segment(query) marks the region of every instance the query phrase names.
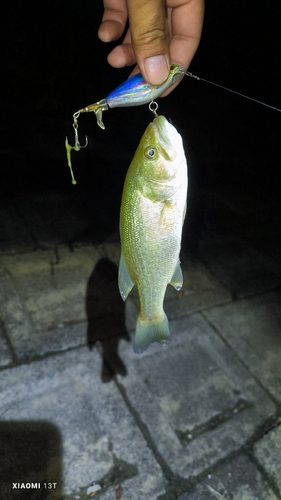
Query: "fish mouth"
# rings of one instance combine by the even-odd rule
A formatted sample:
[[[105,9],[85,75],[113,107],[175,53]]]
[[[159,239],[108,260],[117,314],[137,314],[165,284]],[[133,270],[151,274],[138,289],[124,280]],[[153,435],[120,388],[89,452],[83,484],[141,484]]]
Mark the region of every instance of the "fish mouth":
[[[161,115],[156,117],[151,124],[154,133],[162,148],[165,152],[169,160],[173,160],[176,155],[177,144],[181,138],[179,134],[175,128],[165,117]]]

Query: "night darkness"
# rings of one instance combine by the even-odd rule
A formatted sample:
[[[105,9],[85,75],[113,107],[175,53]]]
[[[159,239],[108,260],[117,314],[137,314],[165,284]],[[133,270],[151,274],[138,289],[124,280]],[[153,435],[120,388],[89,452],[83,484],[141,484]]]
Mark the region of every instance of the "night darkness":
[[[89,139],[89,148],[73,155],[73,166],[78,185],[72,186],[65,155],[64,142],[66,134],[73,143],[72,114],[79,108],[101,99],[128,77],[129,69],[117,70],[107,65],[106,56],[114,45],[101,43],[96,35],[102,15],[102,0],[74,2],[21,2],[5,3],[2,9],[2,49],[4,53],[2,64],[2,80],[4,84],[1,103],[1,186],[2,224],[1,247],[5,249],[23,244],[39,247],[47,243],[72,243],[78,241],[98,242],[111,235],[118,237],[119,207],[124,177],[142,133],[152,117],[146,106],[111,110],[104,114],[105,131],[100,130],[93,115],[84,115],[80,118],[79,131],[82,143],[86,133]],[[183,243],[195,251],[210,203],[210,193],[215,193],[251,214],[250,224],[258,234],[267,210],[280,212],[279,180],[281,114],[277,112],[207,84],[186,77],[181,84],[169,97],[159,100],[159,112],[170,118],[183,136],[189,168],[189,208]],[[281,108],[280,83],[280,6],[276,1],[269,4],[247,1],[207,0],[202,42],[189,70],[195,74],[277,107]],[[17,228],[19,215],[28,224],[35,219],[31,238]],[[263,207],[262,215],[259,209],[260,199]]]

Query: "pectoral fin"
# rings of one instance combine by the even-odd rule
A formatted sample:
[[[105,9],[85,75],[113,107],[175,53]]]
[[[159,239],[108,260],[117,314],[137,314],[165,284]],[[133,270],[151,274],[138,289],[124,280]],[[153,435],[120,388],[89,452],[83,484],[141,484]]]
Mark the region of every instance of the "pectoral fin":
[[[134,284],[129,275],[126,265],[124,257],[123,252],[121,254],[119,266],[118,276],[118,280],[119,292],[124,302],[132,289],[134,285]]]
[[[182,269],[181,271],[180,261],[178,261],[178,263],[176,267],[173,275],[169,283],[170,284],[178,291],[182,288],[183,280]]]

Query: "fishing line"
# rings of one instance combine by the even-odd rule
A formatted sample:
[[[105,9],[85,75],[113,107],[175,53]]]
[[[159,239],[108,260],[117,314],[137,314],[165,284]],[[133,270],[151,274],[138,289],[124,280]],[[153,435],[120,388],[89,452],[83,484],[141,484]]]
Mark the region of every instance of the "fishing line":
[[[195,80],[200,80],[207,83],[235,94],[241,97],[243,97],[247,99],[262,105],[270,108],[279,112],[281,112],[281,109],[278,108],[268,104],[261,101],[248,96],[241,93],[228,88],[203,78],[199,77],[195,75],[190,72],[185,72],[185,75],[197,79]]]

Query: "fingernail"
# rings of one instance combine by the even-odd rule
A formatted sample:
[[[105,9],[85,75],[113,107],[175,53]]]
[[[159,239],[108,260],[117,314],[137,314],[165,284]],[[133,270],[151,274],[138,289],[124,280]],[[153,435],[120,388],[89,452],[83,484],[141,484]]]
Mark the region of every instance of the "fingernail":
[[[164,82],[168,78],[169,69],[166,57],[162,55],[158,56],[151,57],[146,59],[144,64],[147,80],[154,85],[158,85]]]

